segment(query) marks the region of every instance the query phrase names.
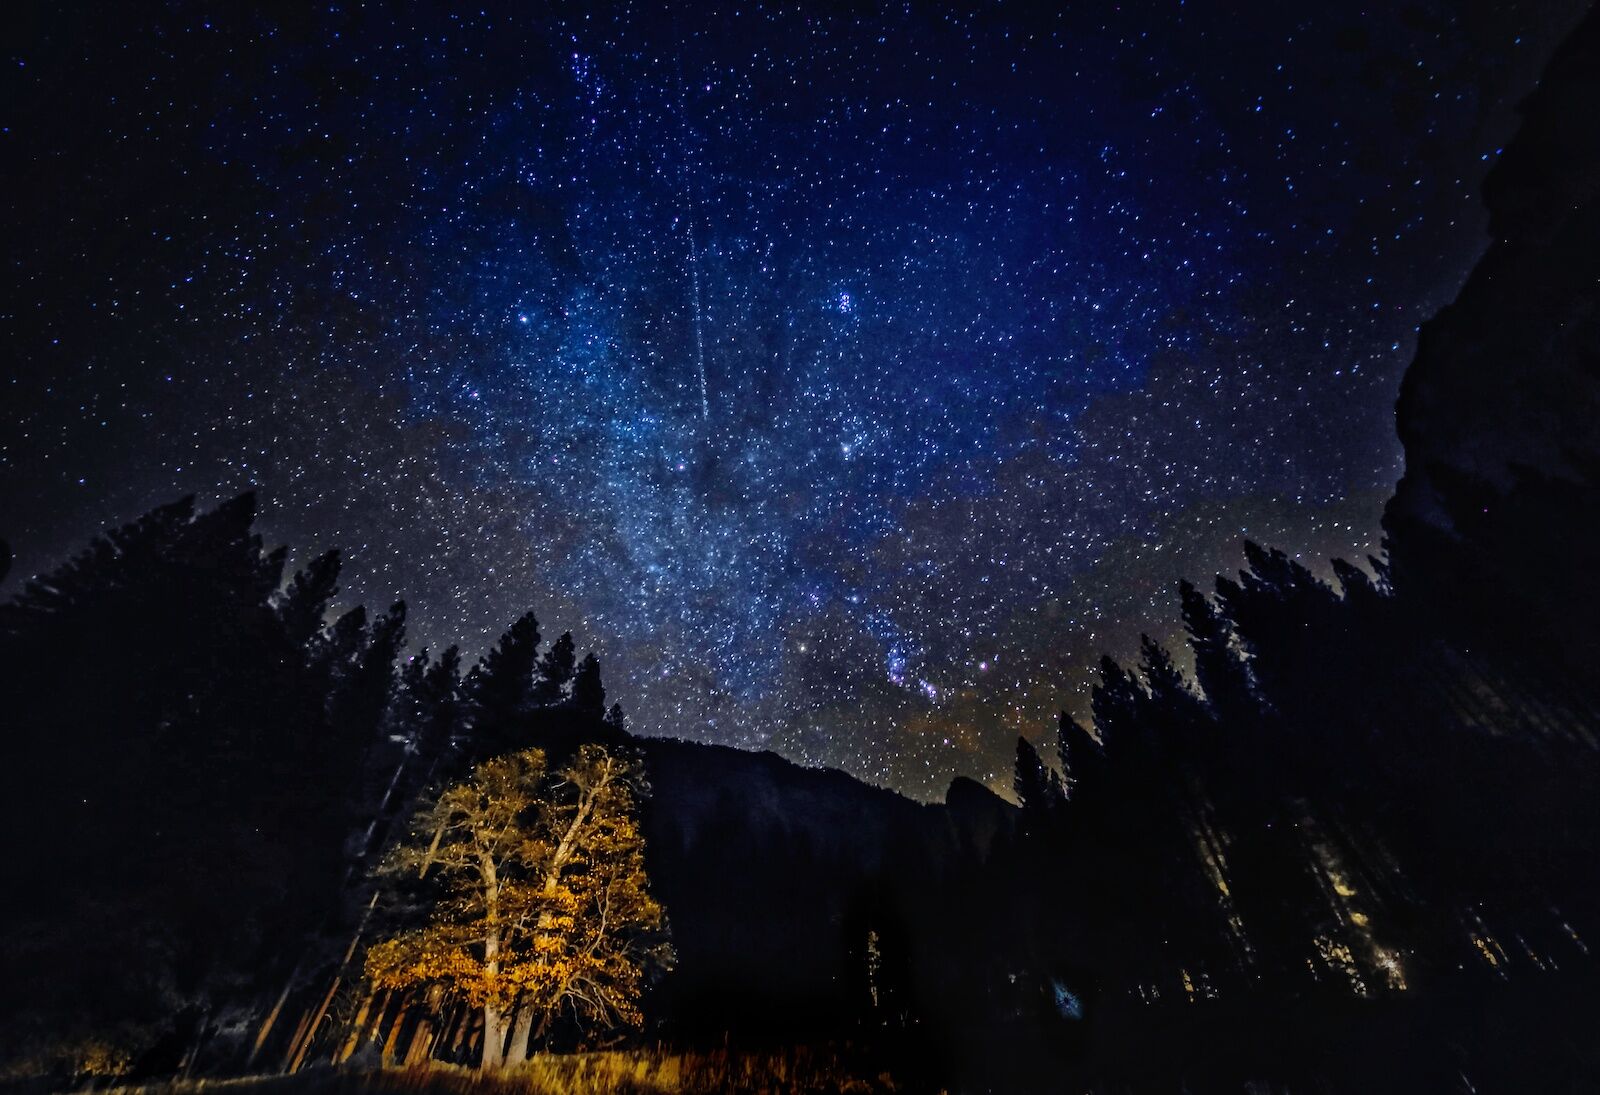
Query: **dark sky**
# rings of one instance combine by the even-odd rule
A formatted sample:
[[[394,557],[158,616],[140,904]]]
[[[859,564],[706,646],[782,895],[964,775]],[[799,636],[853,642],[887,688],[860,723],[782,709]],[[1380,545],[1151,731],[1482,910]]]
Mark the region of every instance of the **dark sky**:
[[[525,607],[602,655],[609,687],[639,730],[784,751],[923,796],[960,772],[1003,783],[1016,733],[1047,734],[1058,708],[1080,706],[1093,659],[1176,629],[1174,581],[1237,567],[1243,535],[1316,560],[1377,550],[1379,511],[1401,469],[1391,407],[1419,323],[1453,295],[1484,242],[1478,189],[1546,55],[1582,11],[1582,3],[1008,5],[831,7],[747,2],[730,5],[307,5],[277,16],[230,4],[35,5],[8,19],[0,113],[5,232],[0,523],[24,574],[49,565],[96,529],[188,492],[208,501],[259,486],[266,533],[300,553],[345,547],[350,600],[411,602],[415,642],[480,649]]]

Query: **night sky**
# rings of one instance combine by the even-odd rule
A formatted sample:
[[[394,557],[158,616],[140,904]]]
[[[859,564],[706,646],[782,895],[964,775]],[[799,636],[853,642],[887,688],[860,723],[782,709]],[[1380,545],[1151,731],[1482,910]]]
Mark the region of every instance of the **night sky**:
[[[1095,659],[1177,631],[1175,580],[1238,567],[1244,535],[1314,561],[1377,551],[1381,508],[1401,470],[1392,404],[1420,322],[1453,296],[1484,243],[1479,187],[1541,65],[1583,4],[1188,4],[983,5],[976,16],[925,3],[844,9],[751,2],[728,6],[316,6],[270,16],[241,5],[133,4],[9,15],[0,90],[6,367],[0,375],[0,528],[27,574],[52,564],[100,528],[190,492],[209,502],[258,486],[264,531],[299,554],[343,546],[347,600],[410,602],[414,644],[484,646],[524,608],[597,650],[635,730],[780,751],[928,798],[961,773],[1004,785],[1016,734],[1048,735],[1059,707],[1082,708]]]

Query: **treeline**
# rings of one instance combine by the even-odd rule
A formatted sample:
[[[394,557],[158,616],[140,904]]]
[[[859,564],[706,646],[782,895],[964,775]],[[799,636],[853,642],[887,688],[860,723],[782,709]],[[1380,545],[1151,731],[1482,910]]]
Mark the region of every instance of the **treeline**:
[[[12,899],[1,905],[0,1048],[14,1074],[73,1071],[162,1074],[190,1066],[203,1036],[221,1034],[253,1058],[274,1054],[273,1067],[303,1058],[324,1019],[360,977],[360,956],[350,941],[375,904],[369,871],[427,791],[464,778],[477,761],[527,746],[528,716],[541,710],[600,729],[621,730],[621,707],[606,708],[599,663],[566,633],[544,648],[533,614],[518,619],[488,654],[464,671],[458,648],[401,658],[407,624],[403,602],[374,615],[358,605],[333,616],[341,564],[337,550],[316,556],[288,577],[286,549],[267,550],[254,528],[256,502],[249,493],[204,512],[187,498],[103,535],[65,565],[28,583],[0,609],[0,764]]]
[[[1186,667],[1148,639],[1135,667],[1105,662],[1092,698],[1092,731],[1065,719],[1050,767],[1023,742],[1015,774],[1034,855],[1027,869],[1058,889],[1060,939],[1046,939],[1082,979],[1115,997],[1284,1001],[1326,993],[1397,999],[1481,998],[1484,983],[1515,993],[1537,974],[1548,999],[1565,983],[1569,1013],[1589,1015],[1600,908],[1600,632],[1600,442],[1596,231],[1600,221],[1600,129],[1582,122],[1600,103],[1593,61],[1600,38],[1600,14],[1591,13],[1554,56],[1484,187],[1492,241],[1456,300],[1423,326],[1395,408],[1406,471],[1385,511],[1386,557],[1366,568],[1336,562],[1331,585],[1281,553],[1248,546],[1246,571],[1207,592],[1181,587]],[[1540,1086],[1525,1073],[1514,1090]]]
[[[1287,1001],[1319,993],[1373,997],[1587,966],[1597,924],[1596,854],[1600,851],[1600,761],[1595,684],[1568,674],[1558,659],[1530,660],[1525,622],[1490,635],[1466,605],[1444,612],[1426,592],[1395,583],[1382,561],[1367,569],[1336,561],[1337,589],[1282,553],[1246,544],[1248,568],[1207,595],[1186,582],[1179,586],[1192,675],[1147,636],[1136,667],[1104,659],[1092,695],[1093,730],[1063,714],[1052,765],[1020,739],[1015,773],[1028,869],[1055,891],[1062,910],[1043,949],[1063,971],[1055,987],[1075,999]]]

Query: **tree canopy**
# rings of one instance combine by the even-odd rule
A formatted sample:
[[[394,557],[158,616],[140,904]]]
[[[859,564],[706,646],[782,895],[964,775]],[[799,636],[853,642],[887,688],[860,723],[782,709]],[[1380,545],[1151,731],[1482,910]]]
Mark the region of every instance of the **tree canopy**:
[[[434,878],[433,894],[424,903],[426,922],[380,941],[367,952],[366,970],[376,986],[396,991],[441,984],[484,1012],[484,1067],[521,1059],[565,1017],[589,1034],[641,1023],[640,998],[647,979],[670,964],[663,909],[648,891],[634,799],[646,787],[637,760],[589,743],[561,770],[550,772],[544,752],[532,749],[480,762],[466,780],[449,786],[415,816],[410,838],[392,852],[383,869],[390,876]]]

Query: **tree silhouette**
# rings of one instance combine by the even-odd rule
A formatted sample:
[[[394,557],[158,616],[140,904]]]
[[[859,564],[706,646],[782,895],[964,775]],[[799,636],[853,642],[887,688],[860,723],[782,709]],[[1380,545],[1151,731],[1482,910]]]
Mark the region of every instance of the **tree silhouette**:
[[[1105,785],[1105,758],[1101,743],[1068,713],[1064,711],[1059,714],[1058,723],[1057,754],[1065,797],[1069,803],[1081,804],[1085,797],[1097,795]]]
[[[1034,746],[1022,736],[1017,741],[1013,788],[1023,811],[1024,824],[1037,829],[1054,823],[1064,803],[1064,793],[1059,775],[1044,764]]]
[[[297,647],[305,647],[322,628],[327,610],[338,590],[337,583],[341,568],[341,553],[336,548],[319,555],[294,575],[287,587],[275,600],[278,614],[288,640]]]
[[[534,701],[535,676],[540,638],[538,623],[533,613],[529,611],[513,623],[494,646],[469,673],[463,686],[472,727],[474,756],[490,756],[512,750],[526,743],[519,740],[524,732],[522,717]]]
[[[568,688],[574,678],[576,657],[574,640],[570,632],[564,632],[546,652],[538,667],[538,678],[533,690],[533,702],[540,706],[551,706],[561,703],[567,698]]]
[[[584,658],[578,667],[573,679],[571,691],[571,703],[574,709],[586,716],[595,719],[602,719],[606,712],[605,701],[606,695],[601,676],[599,661],[591,651]]]
[[[381,691],[401,620],[387,615],[380,629],[394,638],[371,647],[361,613],[324,633],[319,624],[337,572],[336,557],[326,557],[279,595],[285,552],[264,550],[254,530],[255,497],[244,495],[204,512],[186,498],[103,535],[67,564],[31,582],[0,611],[0,700],[9,724],[3,737],[6,823],[21,827],[42,816],[60,820],[15,850],[12,881],[32,892],[57,894],[44,919],[27,905],[4,910],[9,938],[29,941],[8,951],[0,1004],[18,1031],[48,1019],[50,1041],[163,1021],[175,1008],[243,990],[277,945],[305,939],[310,928],[337,908],[351,809],[382,708]],[[360,709],[359,725],[334,725]]]
[[[1218,717],[1234,724],[1241,724],[1255,715],[1255,703],[1248,671],[1234,644],[1232,625],[1218,610],[1212,601],[1186,580],[1179,583],[1183,622],[1194,654],[1196,677],[1202,691]]]

